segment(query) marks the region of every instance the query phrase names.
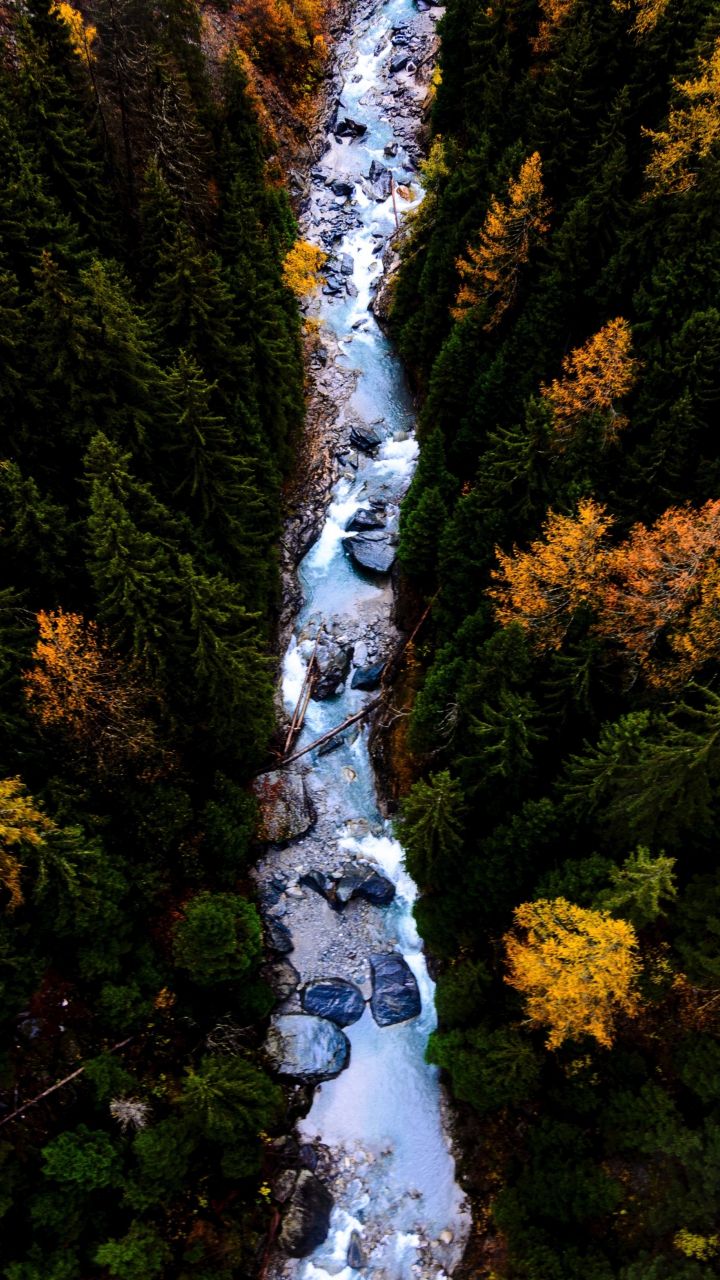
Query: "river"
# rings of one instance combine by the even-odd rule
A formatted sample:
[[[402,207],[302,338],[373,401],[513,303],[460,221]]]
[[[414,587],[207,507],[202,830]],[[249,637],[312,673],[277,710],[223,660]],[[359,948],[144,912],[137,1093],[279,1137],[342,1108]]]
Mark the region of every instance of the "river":
[[[292,766],[313,810],[312,828],[288,844],[271,847],[258,872],[265,912],[292,940],[274,972],[286,981],[286,998],[275,1017],[277,1029],[318,1027],[303,1014],[302,989],[315,980],[340,977],[353,983],[367,1001],[372,993],[370,956],[402,956],[415,980],[421,1012],[389,1025],[379,1025],[367,1003],[359,1019],[343,1029],[350,1046],[349,1066],[317,1086],[311,1108],[298,1125],[299,1139],[321,1153],[317,1171],[335,1199],[327,1236],[307,1258],[289,1258],[277,1249],[269,1274],[294,1280],[351,1280],[361,1274],[375,1280],[438,1280],[450,1276],[461,1254],[469,1224],[446,1131],[438,1073],[424,1061],[427,1038],[435,1024],[434,991],[413,917],[416,888],[404,868],[402,851],[379,809],[366,727],[352,726],[326,755],[315,750]],[[354,392],[338,409],[346,429],[338,476],[322,530],[298,569],[303,600],[283,664],[283,700],[291,715],[319,634],[324,696],[311,698],[298,749],[360,710],[377,693],[352,687],[358,672],[382,665],[399,640],[392,623],[392,590],[388,573],[359,571],[347,547],[348,527],[357,518],[378,528],[348,535],[370,545],[370,555],[392,559],[400,504],[417,461],[413,405],[399,361],[368,307],[382,269],[382,251],[395,229],[395,207],[381,165],[406,189],[394,200],[401,217],[421,200],[411,133],[420,117],[412,56],[437,14],[420,14],[411,0],[366,4],[337,53],[345,77],[339,116],[367,129],[353,138],[329,136],[326,150],[313,172],[312,194],[304,216],[304,235],[332,248],[328,287],[311,307],[340,365],[355,370]],[[386,907],[356,896],[339,911],[331,899],[341,877],[375,870],[394,885],[395,897]],[[401,60],[410,51],[410,66],[389,75],[391,59]],[[317,892],[306,878],[317,872],[329,893]],[[339,180],[353,190],[331,189]],[[375,184],[367,178],[375,161]]]

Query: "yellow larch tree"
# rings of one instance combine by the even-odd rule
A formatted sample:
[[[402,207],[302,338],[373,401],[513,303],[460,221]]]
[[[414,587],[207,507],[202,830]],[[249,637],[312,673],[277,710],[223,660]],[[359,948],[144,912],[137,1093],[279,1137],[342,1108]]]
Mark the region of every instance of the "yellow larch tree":
[[[553,35],[571,14],[575,7],[577,0],[540,0],[540,21],[537,35],[532,42],[534,52],[540,54],[548,52],[552,44]]]
[[[31,710],[44,727],[59,728],[70,737],[90,750],[102,764],[138,755],[153,747],[154,729],[141,708],[146,695],[130,670],[100,637],[96,625],[75,613],[56,610],[37,614],[39,637],[33,652],[33,665],[24,675],[25,693]]]
[[[622,646],[634,666],[645,667],[649,680],[663,686],[691,676],[701,665],[720,656],[720,630],[717,625],[720,607],[720,500],[711,500],[698,510],[692,507],[670,508],[650,527],[637,523],[626,540],[607,556],[607,575],[600,589],[597,628],[612,643]],[[659,640],[667,640],[669,648],[677,657],[655,655]]]
[[[696,184],[700,164],[720,142],[720,37],[718,37],[709,58],[701,58],[697,78],[683,82],[675,82],[675,90],[682,105],[671,108],[666,129],[661,131],[644,130],[645,135],[653,141],[653,152],[646,169],[646,174],[654,194],[682,194]]]
[[[643,36],[653,30],[668,7],[670,0],[612,0],[612,7],[620,12],[627,12],[633,15],[633,29],[639,36]]]
[[[541,388],[541,396],[551,409],[555,443],[560,448],[575,434],[579,425],[585,420],[594,419],[600,427],[604,443],[609,443],[627,424],[627,420],[617,407],[618,402],[632,390],[639,366],[632,354],[632,333],[629,322],[619,317],[610,321],[585,343],[574,349],[562,360],[562,377]]]
[[[48,834],[55,830],[55,824],[42,811],[27,791],[25,786],[19,777],[0,779],[0,883],[9,895],[7,910],[12,911],[23,903],[21,880],[23,865],[20,859],[23,846],[42,847]]]
[[[325,282],[321,273],[328,256],[321,248],[307,241],[297,240],[288,252],[283,263],[282,273],[285,285],[300,299],[310,296]]]
[[[87,67],[95,58],[93,47],[97,37],[97,28],[93,25],[85,22],[82,13],[64,0],[54,0],[51,11],[58,15],[68,27],[71,41],[74,51]]]
[[[549,228],[550,203],[544,192],[541,156],[535,151],[522,164],[517,178],[511,178],[504,201],[493,196],[477,247],[470,246],[456,264],[461,281],[452,314],[458,321],[480,302],[488,304],[491,313],[484,327],[489,330],[498,324],[516,296],[521,269],[529,259],[532,246]]]
[[[503,626],[516,621],[527,631],[532,644],[539,651],[559,648],[577,609],[594,600],[605,572],[606,551],[606,535],[613,522],[605,507],[591,499],[580,501],[576,514],[569,516],[549,511],[543,527],[543,537],[532,542],[526,552],[515,548],[510,554],[497,549],[498,569],[493,572],[494,586],[489,593],[495,604],[496,615]]]
[[[514,911],[514,929],[504,937],[507,962],[506,981],[524,996],[527,1014],[531,1023],[548,1028],[547,1047],[555,1050],[567,1040],[590,1035],[606,1048],[612,1044],[615,1020],[618,1014],[635,1015],[639,1004],[635,984],[640,970],[635,931],[631,925],[604,912],[581,908],[562,898],[523,903]]]

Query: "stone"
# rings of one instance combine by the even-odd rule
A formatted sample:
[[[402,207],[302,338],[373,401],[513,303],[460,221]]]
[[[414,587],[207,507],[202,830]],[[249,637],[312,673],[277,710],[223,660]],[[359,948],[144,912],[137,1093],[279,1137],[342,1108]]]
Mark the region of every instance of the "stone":
[[[314,700],[322,701],[334,696],[344,684],[348,674],[353,648],[339,644],[327,637],[322,637],[316,652],[316,660],[319,676],[313,687],[312,696]]]
[[[354,184],[348,180],[339,178],[333,180],[330,184],[330,189],[334,195],[344,198],[348,198],[352,196],[354,191]]]
[[[390,61],[389,70],[391,75],[396,75],[407,66],[409,59],[409,55],[401,53],[394,56]]]
[[[255,781],[253,788],[260,809],[259,840],[269,843],[285,844],[307,833],[315,823],[316,814],[306,789],[302,774],[288,770],[276,770],[261,775]]]
[[[295,947],[288,927],[279,920],[268,916],[265,921],[265,929],[267,945],[273,951],[284,954],[291,952]]]
[[[353,1230],[351,1234],[347,1250],[346,1261],[347,1266],[354,1270],[362,1270],[366,1265],[366,1259],[362,1248],[360,1235],[357,1230]]]
[[[372,427],[361,424],[353,424],[350,433],[350,443],[356,448],[370,456],[374,455],[378,448],[381,442],[381,437]]]
[[[395,561],[396,555],[396,550],[386,534],[369,532],[352,538],[344,539],[343,544],[346,552],[357,567],[373,575],[385,575],[389,573]]]
[[[351,684],[351,688],[366,691],[375,691],[380,685],[385,666],[384,661],[367,667],[359,668],[354,673]]]
[[[364,136],[367,132],[367,126],[348,117],[345,117],[336,124],[333,131],[337,137],[344,138],[342,137],[358,138]]]
[[[312,1015],[296,1013],[278,1014],[272,1019],[265,1046],[267,1054],[279,1075],[315,1082],[332,1079],[341,1073],[348,1065],[350,1056],[350,1044],[343,1032],[333,1023],[326,1019]]]
[[[280,1248],[290,1257],[301,1258],[307,1257],[327,1238],[333,1204],[333,1197],[321,1181],[310,1170],[302,1170],[298,1176],[284,1216],[279,1237]]]
[[[354,261],[351,255],[347,253],[343,253],[340,257],[340,271],[343,276],[352,276],[354,271]]]
[[[384,148],[384,155],[390,158],[394,158],[398,155],[399,146],[398,142],[394,141],[387,144]]]
[[[346,291],[348,296],[355,299],[358,295],[358,289],[356,285],[352,279],[348,279],[346,283]]]
[[[374,159],[371,164],[369,177],[376,197],[378,199],[384,200],[391,194],[392,188],[392,176],[389,169]]]
[[[301,998],[303,1007],[306,1012],[328,1019],[341,1027],[351,1025],[361,1017],[365,1008],[365,1001],[359,989],[354,983],[342,978],[324,978],[308,983],[303,989]]]
[[[370,958],[373,986],[373,992],[370,1003],[372,1014],[379,1026],[387,1026],[406,1021],[419,1015],[421,1008],[421,1000],[415,977],[403,956],[396,952],[372,954]]]
[[[335,751],[345,744],[346,738],[344,734],[338,734],[326,742],[320,745],[317,749],[317,753],[318,757],[323,757]]]
[[[386,877],[376,872],[372,872],[363,882],[356,891],[355,896],[361,898],[378,907],[388,906],[395,898],[396,890],[395,885]]]
[[[297,1171],[292,1169],[284,1169],[274,1180],[272,1184],[273,1197],[278,1203],[283,1204],[289,1199],[295,1187],[297,1181],[298,1175]]]
[[[272,988],[279,1001],[287,1000],[295,991],[300,983],[300,975],[291,963],[284,959],[264,967],[263,975]]]
[[[345,526],[346,530],[359,532],[375,530],[384,528],[384,520],[378,513],[365,508],[360,508],[350,519]]]
[[[300,1161],[303,1167],[313,1172],[317,1169],[319,1159],[317,1151],[310,1143],[300,1145],[298,1155]]]
[[[311,869],[299,877],[299,884],[311,889],[329,902],[335,897],[335,885],[331,878],[322,871],[314,869]]]

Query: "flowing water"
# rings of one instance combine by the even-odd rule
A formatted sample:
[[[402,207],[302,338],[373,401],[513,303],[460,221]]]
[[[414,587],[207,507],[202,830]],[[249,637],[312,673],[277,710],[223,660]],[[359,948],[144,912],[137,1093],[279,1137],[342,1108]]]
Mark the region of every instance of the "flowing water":
[[[468,1223],[443,1120],[443,1107],[437,1072],[424,1061],[427,1038],[435,1024],[434,991],[411,910],[417,890],[403,867],[403,852],[379,811],[365,728],[353,729],[330,754],[312,753],[293,767],[303,773],[318,816],[313,832],[301,840],[270,853],[260,875],[275,875],[288,892],[279,911],[293,936],[292,963],[303,981],[336,975],[355,980],[368,995],[371,952],[401,952],[415,975],[422,1000],[421,1015],[393,1026],[378,1026],[367,1005],[361,1019],[345,1030],[352,1048],[349,1067],[317,1088],[312,1108],[299,1125],[302,1141],[319,1143],[332,1152],[334,1174],[329,1183],[335,1199],[328,1239],[307,1259],[274,1261],[274,1275],[300,1280],[352,1279],[360,1274],[375,1280],[437,1280],[450,1275],[461,1253]],[[317,168],[304,233],[309,239],[334,236],[333,253],[352,258],[351,294],[322,295],[314,306],[324,325],[341,343],[343,363],[358,371],[356,390],[344,410],[346,420],[373,424],[382,441],[374,457],[348,452],[321,534],[299,568],[304,600],[284,662],[283,696],[287,711],[292,714],[319,627],[353,658],[345,685],[328,700],[311,700],[298,748],[304,746],[360,709],[375,694],[350,688],[354,669],[386,656],[398,638],[391,623],[392,596],[388,578],[358,574],[344,546],[347,524],[358,509],[381,504],[390,533],[397,527],[398,505],[409,484],[417,456],[412,403],[397,357],[367,307],[382,267],[379,251],[396,228],[392,197],[378,201],[363,183],[373,160],[391,167],[399,184],[411,182],[414,202],[422,195],[402,145],[391,160],[383,152],[394,140],[392,111],[387,102],[387,65],[394,52],[392,33],[418,17],[411,0],[377,1],[356,23],[342,54],[346,77],[340,114],[368,126],[363,138],[339,143],[332,135]],[[341,914],[331,909],[320,895],[297,885],[298,876],[310,868],[338,869],[358,862],[375,866],[396,885],[396,898],[388,908],[352,901]],[[328,194],[328,180],[346,176],[356,187],[350,203]],[[364,1263],[358,1271],[345,1264],[351,1233],[359,1237]],[[413,201],[397,200],[403,212]]]

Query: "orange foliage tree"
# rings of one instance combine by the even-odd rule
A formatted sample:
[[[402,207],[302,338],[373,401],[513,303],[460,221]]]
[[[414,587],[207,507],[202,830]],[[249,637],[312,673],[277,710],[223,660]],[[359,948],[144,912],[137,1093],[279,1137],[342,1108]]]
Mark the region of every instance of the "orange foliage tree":
[[[234,11],[244,32],[247,48],[252,59],[260,63],[263,68],[278,67],[295,91],[302,91],[311,87],[313,80],[322,72],[328,53],[326,22],[327,0],[240,0],[234,4]]]
[[[720,140],[720,37],[718,37],[709,58],[701,58],[697,78],[683,82],[675,81],[675,90],[682,104],[673,108],[670,112],[666,129],[661,131],[644,130],[653,143],[653,153],[645,170],[654,194],[678,194],[689,190],[696,182],[700,165]]]
[[[668,7],[670,0],[612,0],[612,7],[621,12],[628,12],[634,15],[633,29],[638,35],[642,36],[653,30]]]
[[[635,931],[627,921],[612,918],[608,913],[581,908],[562,898],[523,903],[514,911],[514,929],[504,937],[508,967],[506,981],[524,996],[529,1020],[548,1029],[547,1048],[556,1049],[567,1039],[590,1035],[606,1048],[612,1044],[615,1019],[620,1012],[630,1016],[637,1012],[638,1002],[635,985],[640,968]]]
[[[97,37],[97,28],[93,25],[85,22],[82,13],[64,0],[54,0],[51,11],[58,15],[68,27],[71,41],[74,51],[87,67],[95,58],[93,47]]]
[[[604,574],[607,554],[605,537],[613,521],[604,507],[590,498],[579,502],[576,516],[568,516],[550,511],[543,526],[543,537],[531,543],[526,552],[516,548],[509,554],[497,549],[499,568],[492,573],[496,585],[490,591],[499,621],[504,625],[517,621],[528,633],[534,647],[540,651],[559,648],[575,613],[582,606],[593,601]]]
[[[327,255],[323,250],[307,241],[297,240],[287,254],[283,263],[283,279],[286,286],[299,298],[304,298],[314,293],[324,281],[321,271],[327,259]]]
[[[535,152],[522,163],[517,179],[510,179],[506,200],[492,199],[477,247],[468,246],[465,257],[458,259],[457,266],[461,281],[453,312],[454,319],[462,319],[467,312],[483,301],[492,308],[485,328],[489,330],[498,324],[516,296],[521,268],[529,259],[533,243],[549,229],[550,204],[544,193],[541,156]]]
[[[556,442],[561,446],[572,436],[583,421],[593,418],[600,426],[604,442],[609,442],[628,422],[616,407],[617,403],[632,389],[639,367],[632,355],[632,333],[628,321],[617,317],[602,328],[584,344],[572,350],[563,360],[561,378],[541,387],[542,397],[551,409]]]
[[[27,794],[26,787],[18,776],[0,780],[0,883],[9,895],[8,911],[14,910],[23,903],[21,877],[23,866],[19,856],[23,846],[40,848],[44,845],[46,836],[55,830],[55,824],[41,810],[33,799]]]
[[[711,500],[698,510],[690,507],[668,509],[650,528],[638,523],[625,541],[607,557],[607,574],[600,591],[598,629],[612,641],[619,643],[637,666],[648,664],[648,677],[661,685],[692,675],[695,670],[720,654],[720,500]],[[667,639],[671,656],[650,660],[661,638]]]
[[[571,14],[576,4],[576,0],[540,0],[540,22],[536,38],[532,42],[532,47],[536,53],[547,53],[551,46],[553,35]]]
[[[24,675],[25,693],[31,709],[43,726],[60,728],[78,742],[93,749],[101,763],[136,756],[153,746],[152,724],[142,712],[144,692],[129,670],[100,638],[95,623],[87,621],[77,614],[58,610],[38,613],[39,638],[33,652],[33,665]]]

